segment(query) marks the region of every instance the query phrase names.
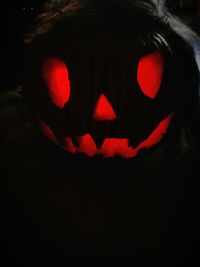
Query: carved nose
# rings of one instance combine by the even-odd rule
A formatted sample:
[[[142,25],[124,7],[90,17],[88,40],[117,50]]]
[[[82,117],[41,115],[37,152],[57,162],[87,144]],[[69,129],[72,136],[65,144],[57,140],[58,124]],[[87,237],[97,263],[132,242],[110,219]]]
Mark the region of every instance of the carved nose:
[[[115,112],[112,107],[112,106],[109,101],[106,97],[105,95],[101,94],[98,100],[94,110],[93,116],[94,120],[100,121],[107,120],[115,120],[117,117]]]

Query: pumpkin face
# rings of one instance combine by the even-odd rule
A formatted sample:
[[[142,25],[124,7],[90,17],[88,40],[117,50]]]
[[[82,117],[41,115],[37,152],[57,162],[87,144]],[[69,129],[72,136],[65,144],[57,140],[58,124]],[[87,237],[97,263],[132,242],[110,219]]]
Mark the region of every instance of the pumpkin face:
[[[49,139],[70,153],[81,153],[91,157],[97,155],[107,157],[120,156],[126,158],[134,157],[143,149],[148,149],[159,143],[167,132],[172,118],[173,110],[173,88],[169,87],[169,82],[165,85],[167,76],[166,72],[169,64],[166,59],[162,51],[156,50],[146,53],[142,52],[137,53],[131,50],[130,41],[125,43],[121,42],[116,46],[115,40],[109,43],[110,47],[98,43],[89,49],[84,48],[84,52],[77,49],[73,55],[72,51],[69,58],[66,54],[61,55],[41,57],[39,73],[41,79],[39,88],[32,96],[38,108],[34,116],[43,134]]]
[[[163,18],[159,17],[161,13],[154,4],[144,1],[145,5],[137,1],[87,1],[83,1],[75,0],[64,3],[59,14],[56,6],[47,8],[41,17],[41,24],[35,29],[29,50],[29,58],[27,66],[24,94],[26,105],[32,117],[46,137],[69,153],[75,154],[80,153],[91,157],[96,156],[111,157],[118,156],[126,158],[133,157],[171,138],[176,138],[192,111],[197,95],[198,81],[196,64],[187,44],[173,29],[170,23],[166,23],[167,16]],[[154,16],[158,10],[159,16]]]

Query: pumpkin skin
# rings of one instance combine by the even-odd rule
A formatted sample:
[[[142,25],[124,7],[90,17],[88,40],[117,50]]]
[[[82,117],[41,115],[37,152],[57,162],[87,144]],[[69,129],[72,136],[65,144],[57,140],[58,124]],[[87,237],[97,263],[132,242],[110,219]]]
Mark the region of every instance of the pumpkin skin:
[[[177,48],[173,46],[173,53],[163,44],[158,46],[150,42],[143,46],[137,33],[128,30],[125,34],[120,31],[115,32],[112,28],[100,30],[97,26],[95,31],[87,31],[87,22],[85,29],[72,32],[66,30],[73,27],[73,23],[68,25],[66,29],[60,22],[52,30],[31,49],[32,55],[30,60],[31,64],[25,90],[25,99],[29,111],[33,119],[40,129],[43,135],[60,147],[73,154],[80,153],[90,157],[97,156],[109,157],[120,156],[126,158],[134,157],[142,150],[152,148],[168,138],[175,124],[184,117],[183,106],[188,107],[192,104],[193,95],[188,97],[188,87],[190,79],[193,75],[193,68],[189,74],[189,67],[185,70],[180,59],[184,55],[184,51],[179,52]],[[173,39],[180,41],[178,37],[172,34],[173,38],[169,37],[168,43]],[[194,63],[185,54],[185,62]],[[178,104],[181,91],[184,102]],[[184,73],[188,73],[188,79],[181,80]]]

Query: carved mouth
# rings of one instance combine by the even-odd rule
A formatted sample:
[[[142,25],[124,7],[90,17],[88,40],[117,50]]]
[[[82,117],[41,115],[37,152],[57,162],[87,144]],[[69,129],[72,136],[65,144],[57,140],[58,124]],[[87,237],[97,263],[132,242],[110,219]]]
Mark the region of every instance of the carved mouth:
[[[92,134],[86,133],[85,135],[73,138],[67,136],[63,138],[63,143],[58,142],[53,132],[49,126],[41,122],[40,121],[40,126],[42,131],[46,137],[52,141],[60,146],[68,152],[73,154],[78,153],[82,153],[92,158],[95,155],[101,155],[107,158],[116,156],[120,156],[126,158],[130,158],[136,156],[139,151],[144,148],[148,149],[161,141],[162,137],[166,133],[172,118],[173,113],[172,113],[161,121],[152,133],[136,147],[129,146],[129,138],[106,138],[102,140],[101,144],[96,145],[96,144],[91,135]]]

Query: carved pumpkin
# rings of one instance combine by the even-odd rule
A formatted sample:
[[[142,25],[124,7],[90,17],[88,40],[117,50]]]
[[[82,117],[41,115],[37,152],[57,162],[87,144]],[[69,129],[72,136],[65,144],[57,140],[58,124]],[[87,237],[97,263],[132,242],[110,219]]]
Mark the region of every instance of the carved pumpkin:
[[[179,127],[186,118],[188,113],[183,109],[191,109],[195,93],[189,92],[188,88],[191,84],[191,78],[195,76],[195,68],[193,59],[186,50],[179,48],[184,46],[184,41],[172,31],[168,33],[166,27],[150,18],[150,25],[141,26],[141,30],[135,30],[130,27],[112,23],[108,26],[94,20],[91,27],[86,18],[75,18],[67,21],[61,19],[61,23],[57,23],[41,38],[32,45],[30,53],[27,83],[25,87],[25,99],[29,110],[34,120],[39,126],[44,136],[71,154],[81,153],[91,157],[98,155],[105,157],[120,156],[126,158],[134,157],[142,150],[151,148],[167,139],[175,129]]]

